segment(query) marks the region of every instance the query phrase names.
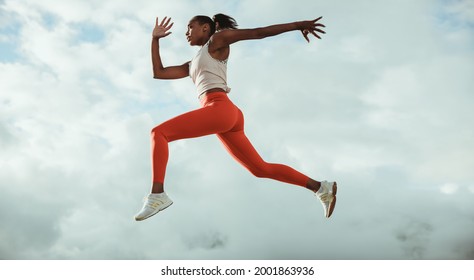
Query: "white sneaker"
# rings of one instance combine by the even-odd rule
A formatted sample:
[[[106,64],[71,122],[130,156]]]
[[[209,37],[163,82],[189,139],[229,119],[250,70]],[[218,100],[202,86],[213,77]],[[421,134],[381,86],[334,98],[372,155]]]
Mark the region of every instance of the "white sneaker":
[[[172,205],[173,203],[168,196],[164,193],[156,194],[152,193],[145,197],[144,200],[144,204],[142,208],[139,213],[135,215],[135,220],[137,221],[141,221],[146,219],[154,215]]]
[[[331,182],[323,181],[322,180],[320,189],[314,194],[318,197],[322,204],[324,209],[325,215],[328,219],[331,216],[334,210],[336,202],[337,184],[336,182]]]

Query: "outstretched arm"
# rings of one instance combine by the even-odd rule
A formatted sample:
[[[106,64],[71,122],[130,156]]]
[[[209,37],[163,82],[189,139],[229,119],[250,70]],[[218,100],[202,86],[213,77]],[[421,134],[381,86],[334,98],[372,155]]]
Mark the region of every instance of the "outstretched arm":
[[[177,79],[187,77],[189,74],[189,64],[187,63],[178,66],[164,67],[161,60],[159,49],[159,40],[171,34],[169,31],[173,25],[173,23],[170,24],[170,18],[165,17],[159,25],[158,22],[158,18],[156,18],[156,24],[152,36],[151,52],[153,69],[153,77],[156,79]]]
[[[313,20],[296,22],[283,24],[279,24],[266,27],[251,29],[246,29],[224,30],[215,34],[213,37],[213,43],[216,48],[225,47],[236,42],[244,40],[261,39],[277,35],[291,31],[300,30],[307,41],[310,42],[308,35],[311,34],[320,39],[321,39],[318,33],[326,33],[319,28],[326,26],[318,22],[322,17]]]

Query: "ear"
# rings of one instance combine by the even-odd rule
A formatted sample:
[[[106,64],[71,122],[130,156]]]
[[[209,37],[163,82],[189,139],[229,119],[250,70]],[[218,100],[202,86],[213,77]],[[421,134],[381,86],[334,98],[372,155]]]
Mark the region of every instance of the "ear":
[[[205,23],[207,24],[203,24],[202,28],[203,32],[205,32],[209,30],[210,30],[210,28],[209,24]]]

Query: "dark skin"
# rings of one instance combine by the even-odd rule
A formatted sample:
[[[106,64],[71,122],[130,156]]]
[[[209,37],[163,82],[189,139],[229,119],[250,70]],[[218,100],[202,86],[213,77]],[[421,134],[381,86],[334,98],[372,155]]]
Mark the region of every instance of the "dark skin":
[[[209,40],[209,52],[212,57],[219,60],[224,60],[228,59],[230,52],[230,45],[237,42],[245,40],[254,40],[261,39],[281,34],[287,32],[299,30],[307,41],[310,42],[309,38],[310,34],[321,40],[320,33],[325,33],[321,28],[326,27],[318,21],[323,17],[320,17],[314,20],[302,21],[250,29],[227,29],[221,30],[211,35],[209,24],[201,24],[197,21],[193,19],[189,22],[187,31],[185,35],[191,46],[204,46]],[[157,17],[155,26],[152,33],[152,43],[151,47],[153,70],[153,77],[156,79],[177,79],[184,78],[189,76],[189,62],[176,66],[163,67],[159,51],[159,40],[171,34],[170,30],[173,25],[170,18],[165,17],[160,24]],[[319,190],[321,183],[309,177],[306,188],[314,192]],[[162,182],[153,182],[152,189],[152,193],[160,193],[164,192],[164,187]],[[208,91],[207,93],[225,90],[217,88]],[[218,25],[215,29],[219,29]]]

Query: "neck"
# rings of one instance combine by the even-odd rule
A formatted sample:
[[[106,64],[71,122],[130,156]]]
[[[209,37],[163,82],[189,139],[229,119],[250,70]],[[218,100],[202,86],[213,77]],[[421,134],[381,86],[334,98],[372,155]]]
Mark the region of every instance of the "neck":
[[[203,39],[202,43],[199,44],[200,46],[204,46],[210,39],[210,37],[207,37]]]

